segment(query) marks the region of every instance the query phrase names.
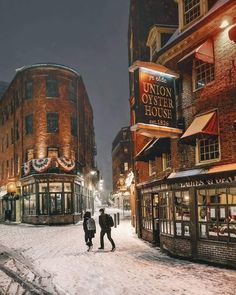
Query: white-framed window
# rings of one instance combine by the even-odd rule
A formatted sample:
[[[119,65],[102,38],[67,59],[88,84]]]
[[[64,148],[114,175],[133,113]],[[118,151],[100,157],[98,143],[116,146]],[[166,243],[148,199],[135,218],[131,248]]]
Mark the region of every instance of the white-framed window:
[[[203,87],[207,84],[215,80],[215,68],[213,63],[207,63],[202,61],[198,59],[194,59],[193,63],[193,67],[194,87],[195,90],[199,89]]]
[[[124,147],[124,153],[128,153],[128,148],[126,147]]]
[[[169,168],[171,168],[171,153],[164,153],[162,156],[163,167],[163,171]]]
[[[155,159],[153,160],[149,160],[149,176],[152,176],[156,174],[157,170],[156,160]]]
[[[129,162],[125,162],[124,165],[124,171],[128,171],[129,168],[128,163]]]
[[[186,25],[190,23],[194,20],[198,18],[201,14],[201,0],[184,0],[183,6],[184,10],[184,24]]]
[[[215,137],[217,138],[211,138],[197,139],[197,143],[196,147],[197,157],[198,163],[203,163],[207,162],[216,161],[220,159],[220,150],[219,137]]]
[[[208,1],[204,0],[175,0],[178,2],[179,18],[179,29],[182,30],[189,26],[191,24],[200,17],[207,13],[208,9]]]

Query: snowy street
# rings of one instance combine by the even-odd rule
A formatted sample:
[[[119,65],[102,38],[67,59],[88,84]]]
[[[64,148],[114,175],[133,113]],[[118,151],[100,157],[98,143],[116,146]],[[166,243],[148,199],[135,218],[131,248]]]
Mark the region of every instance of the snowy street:
[[[13,224],[0,224],[0,294],[24,294],[19,285],[14,287],[16,291],[10,291],[8,279],[2,267],[9,270],[21,269],[20,275],[25,275],[25,279],[28,283],[28,294],[77,294],[82,295],[86,294],[117,295],[126,294],[131,295],[135,294],[180,295],[190,294],[195,295],[235,295],[236,271],[209,266],[171,258],[136,237],[129,220],[121,220],[120,226],[112,229],[112,235],[117,247],[116,252],[110,252],[111,245],[105,236],[105,250],[98,250],[100,229],[97,223],[97,231],[92,251],[88,253],[84,241],[84,236],[82,224],[63,226],[36,226],[24,224],[17,225]],[[35,293],[29,291],[33,283],[39,287]],[[10,257],[5,257],[7,252]],[[41,286],[44,291],[40,292]]]

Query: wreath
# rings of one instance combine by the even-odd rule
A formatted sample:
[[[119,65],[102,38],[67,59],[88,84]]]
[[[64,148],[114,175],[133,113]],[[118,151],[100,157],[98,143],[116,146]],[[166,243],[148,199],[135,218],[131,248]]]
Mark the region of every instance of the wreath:
[[[59,157],[61,158],[57,158],[57,161],[59,165],[64,169],[62,170],[69,171],[70,171],[74,169],[75,165],[75,161],[74,161],[71,159],[69,159],[65,157]]]
[[[30,162],[32,161],[27,161],[29,162],[25,162],[23,166],[24,175],[28,175],[30,172]]]
[[[47,170],[49,167],[51,163],[51,158],[45,158],[43,159],[33,159],[32,161],[32,165],[35,171],[39,172],[43,172]]]

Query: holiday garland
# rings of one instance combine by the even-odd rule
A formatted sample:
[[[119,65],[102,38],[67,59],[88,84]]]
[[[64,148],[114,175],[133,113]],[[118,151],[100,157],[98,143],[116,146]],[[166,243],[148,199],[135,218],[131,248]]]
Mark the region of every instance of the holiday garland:
[[[65,157],[59,157],[61,158],[57,158],[57,161],[60,166],[66,171],[70,171],[74,169],[75,165],[75,162],[71,159],[69,159]]]
[[[35,171],[39,172],[43,172],[47,170],[49,167],[51,163],[51,158],[45,158],[43,159],[33,159],[32,161],[32,165]]]
[[[29,162],[25,162],[23,166],[24,175],[28,175],[30,172],[30,162],[32,161],[27,161]]]

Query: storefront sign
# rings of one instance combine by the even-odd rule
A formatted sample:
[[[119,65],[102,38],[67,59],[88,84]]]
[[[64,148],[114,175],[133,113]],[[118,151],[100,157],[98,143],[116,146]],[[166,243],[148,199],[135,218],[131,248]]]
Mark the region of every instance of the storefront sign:
[[[183,188],[186,187],[195,187],[207,185],[220,184],[226,183],[230,183],[234,181],[235,181],[235,177],[227,177],[223,178],[218,178],[203,180],[194,180],[186,182],[176,184]]]
[[[173,76],[167,75],[163,73],[142,68],[138,68],[134,73],[135,79],[135,111],[136,123],[142,123],[153,124],[161,126],[176,127],[176,123],[175,90],[175,79]]]

